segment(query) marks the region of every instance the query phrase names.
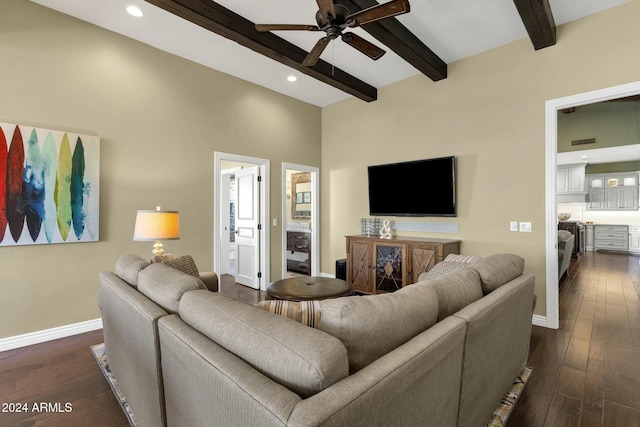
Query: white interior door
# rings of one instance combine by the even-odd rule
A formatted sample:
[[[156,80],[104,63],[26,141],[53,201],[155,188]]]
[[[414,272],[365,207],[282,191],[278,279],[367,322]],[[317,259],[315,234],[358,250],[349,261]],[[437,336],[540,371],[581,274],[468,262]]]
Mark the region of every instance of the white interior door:
[[[221,204],[220,210],[221,214],[222,227],[220,248],[221,248],[220,258],[221,262],[220,267],[219,274],[230,274],[230,254],[231,250],[230,245],[230,230],[231,226],[230,213],[231,212],[230,205],[230,189],[231,175],[229,174],[223,173],[221,177],[222,181]]]
[[[258,275],[259,269],[260,249],[259,210],[260,190],[258,178],[259,174],[259,167],[255,166],[236,171],[236,215],[235,219],[236,233],[236,282],[259,290],[260,283]]]

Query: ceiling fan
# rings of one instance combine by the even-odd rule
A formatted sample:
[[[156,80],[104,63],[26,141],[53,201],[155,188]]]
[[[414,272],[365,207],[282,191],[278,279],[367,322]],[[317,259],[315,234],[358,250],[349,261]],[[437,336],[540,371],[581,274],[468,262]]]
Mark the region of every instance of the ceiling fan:
[[[319,8],[316,14],[317,25],[279,24],[256,24],[256,30],[261,32],[294,30],[313,31],[323,31],[327,34],[319,40],[308,54],[302,63],[303,66],[311,66],[315,65],[330,41],[340,37],[343,41],[374,60],[378,59],[386,52],[372,43],[352,32],[342,32],[347,28],[354,28],[369,23],[409,12],[410,8],[409,0],[392,0],[386,3],[376,5],[358,12],[352,13],[344,6],[334,3],[334,0],[316,0]]]

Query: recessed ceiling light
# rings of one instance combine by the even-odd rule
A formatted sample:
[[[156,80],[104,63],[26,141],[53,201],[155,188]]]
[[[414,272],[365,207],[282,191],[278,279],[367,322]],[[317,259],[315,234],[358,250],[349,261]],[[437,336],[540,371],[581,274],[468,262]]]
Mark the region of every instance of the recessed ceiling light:
[[[287,78],[287,79],[289,82],[293,82],[297,81],[297,77],[294,75],[289,75]]]
[[[143,16],[143,12],[142,11],[139,7],[132,5],[130,6],[128,6],[127,9],[126,9],[129,14],[135,17],[141,17]]]

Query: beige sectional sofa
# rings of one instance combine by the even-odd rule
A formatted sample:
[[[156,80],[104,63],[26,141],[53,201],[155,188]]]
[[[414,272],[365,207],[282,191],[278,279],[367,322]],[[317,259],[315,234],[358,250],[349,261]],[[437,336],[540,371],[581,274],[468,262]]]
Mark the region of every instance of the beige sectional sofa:
[[[534,296],[534,276],[523,273],[524,261],[515,255],[498,255],[471,262],[444,262],[421,281],[391,294],[347,297],[302,304],[312,304],[316,322],[313,328],[299,322],[210,291],[161,266],[152,265],[138,273],[138,290],[111,272],[101,274],[100,305],[102,309],[107,355],[116,380],[130,383],[122,389],[141,425],[196,426],[462,426],[484,426],[527,361]],[[117,316],[123,303],[140,316],[123,322],[144,324],[137,333],[128,333]],[[155,287],[139,286],[154,279]],[[112,355],[119,360],[114,366]]]

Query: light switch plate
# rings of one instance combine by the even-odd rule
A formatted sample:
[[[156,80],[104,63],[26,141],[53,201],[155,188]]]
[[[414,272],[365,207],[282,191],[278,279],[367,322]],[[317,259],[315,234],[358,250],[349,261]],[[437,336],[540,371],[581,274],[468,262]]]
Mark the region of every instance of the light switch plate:
[[[522,232],[531,232],[532,230],[532,223],[530,222],[520,222],[519,227],[519,231]]]
[[[516,221],[511,221],[510,224],[510,231],[515,232],[519,231],[518,230],[518,222]]]

